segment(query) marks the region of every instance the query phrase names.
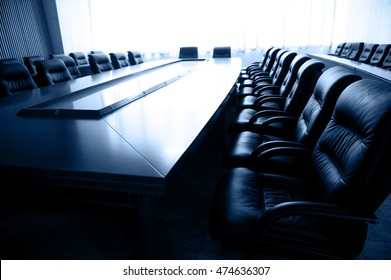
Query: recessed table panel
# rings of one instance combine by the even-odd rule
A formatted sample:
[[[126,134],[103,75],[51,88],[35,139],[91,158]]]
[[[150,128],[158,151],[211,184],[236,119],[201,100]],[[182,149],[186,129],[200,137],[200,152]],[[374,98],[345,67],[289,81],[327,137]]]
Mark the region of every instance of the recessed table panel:
[[[196,70],[205,60],[198,59],[196,60],[188,60],[184,61],[180,60],[152,69],[133,74],[122,78],[120,82],[107,84],[98,87],[88,88],[80,91],[74,92],[72,94],[33,106],[27,108],[23,108],[18,114],[25,117],[62,117],[85,118],[98,118],[119,108],[160,89],[174,82]]]

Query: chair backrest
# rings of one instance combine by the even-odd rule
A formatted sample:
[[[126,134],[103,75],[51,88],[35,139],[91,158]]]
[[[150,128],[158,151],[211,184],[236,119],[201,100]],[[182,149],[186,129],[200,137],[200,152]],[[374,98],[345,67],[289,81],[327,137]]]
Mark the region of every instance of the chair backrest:
[[[390,50],[389,49],[388,53],[383,62],[382,67],[386,69],[391,69],[391,47]]]
[[[56,58],[62,60],[65,64],[68,70],[72,77],[72,79],[76,79],[82,76],[78,66],[77,67],[76,63],[72,57],[68,55],[62,54],[52,54],[48,56],[50,57],[48,58]]]
[[[128,51],[128,57],[130,65],[134,65],[143,63],[144,61],[140,52],[136,50],[131,50],[133,51]]]
[[[35,61],[42,60],[44,60],[44,57],[42,56],[27,56],[23,58],[23,62],[24,64],[27,68],[32,76],[36,75],[37,73],[37,71],[35,65]]]
[[[129,66],[129,63],[127,58],[124,53],[120,52],[114,52],[109,54],[110,56],[111,62],[113,66],[114,69],[118,69],[120,68]]]
[[[348,55],[351,49],[351,42],[346,42],[345,45],[344,45],[339,57],[343,58],[347,58]]]
[[[365,63],[369,63],[375,51],[378,46],[378,44],[365,44],[365,45],[361,54],[358,60],[360,62]]]
[[[73,79],[67,68],[64,62],[60,59],[56,58],[36,61],[35,64],[37,70],[37,74],[38,82],[40,87],[45,86],[52,85],[58,83],[68,81]]]
[[[375,66],[380,66],[384,63],[383,62],[391,47],[391,44],[380,44],[377,48],[370,61],[369,64]]]
[[[277,67],[274,73],[272,80],[272,85],[279,86],[282,84],[289,69],[292,62],[296,55],[296,53],[288,51],[284,53],[283,53],[278,61]]]
[[[312,152],[313,164],[314,183],[320,201],[342,205],[349,211],[372,215],[390,193],[391,183],[391,173],[389,169],[389,162],[391,154],[391,93],[389,84],[377,80],[365,79],[356,82],[347,87],[340,96],[335,107],[332,117]]]
[[[312,93],[317,81],[322,74],[322,70],[325,66],[325,64],[319,60],[315,59],[311,59],[302,64],[302,65],[299,69],[296,78],[292,87],[290,91],[286,96],[283,109],[288,115],[295,117],[299,117],[304,107]]]
[[[284,80],[281,85],[279,89],[279,95],[283,97],[287,96],[291,90],[296,80],[298,72],[301,66],[307,61],[311,59],[308,55],[302,54],[297,54],[289,66],[288,72],[285,76]]]
[[[20,61],[16,58],[6,58],[4,59],[0,59],[0,65],[4,64],[19,63]]]
[[[95,54],[89,54],[88,57],[89,62],[91,69],[94,74],[96,74],[107,71],[113,70],[113,67],[109,58],[109,56],[104,53],[97,53]]]
[[[179,54],[179,58],[181,59],[185,59],[198,58],[198,47],[192,46],[190,47],[180,47]]]
[[[340,56],[342,51],[345,44],[345,42],[342,42],[338,44],[334,52],[334,53],[331,54],[335,56]]]
[[[261,69],[260,67],[261,71],[267,72],[270,72],[273,66],[276,59],[277,54],[281,51],[281,48],[274,48],[270,50],[266,57],[266,60],[262,68]]]
[[[229,46],[222,46],[218,47],[214,47],[212,57],[215,58],[227,58],[231,57],[231,47]]]
[[[263,68],[265,64],[268,59],[270,51],[275,48],[273,47],[269,47],[271,48],[268,48],[265,52],[264,56],[262,60],[258,65],[259,70],[260,69],[264,69]]]
[[[3,96],[8,96],[20,91],[27,90],[31,90],[37,88],[37,86],[27,68],[24,64],[17,62],[19,63],[12,63],[4,64],[0,65],[0,96],[5,97]]]
[[[80,52],[71,52],[69,55],[73,58],[77,66],[88,65],[89,63],[85,54],[86,53]]]
[[[349,53],[348,53],[346,58],[356,61],[358,60],[361,54],[364,47],[364,43],[362,42],[353,42],[352,44],[351,42],[351,47]]]
[[[273,78],[276,74],[277,70],[278,69],[280,60],[284,54],[285,53],[288,51],[284,49],[280,49],[277,53],[271,69],[268,75]]]
[[[315,86],[314,90],[298,119],[295,131],[295,140],[304,144],[309,147],[313,147],[330,119],[338,98],[344,89],[349,85],[361,79],[362,78],[351,71],[341,66],[336,66],[326,70],[319,78]]]
[[[237,81],[239,84],[243,82],[246,79],[250,78],[251,72],[251,71],[255,70],[262,70],[267,62],[269,58],[269,55],[270,51],[274,49],[274,47],[269,47],[265,52],[261,61],[252,62],[251,64],[246,66],[242,68],[239,76]]]

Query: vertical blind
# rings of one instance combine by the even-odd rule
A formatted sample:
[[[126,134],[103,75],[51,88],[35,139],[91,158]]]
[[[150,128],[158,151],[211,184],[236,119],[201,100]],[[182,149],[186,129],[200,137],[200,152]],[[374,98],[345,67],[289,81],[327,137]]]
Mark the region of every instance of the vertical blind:
[[[90,19],[94,45],[98,48],[110,50],[135,48],[147,52],[166,52],[177,51],[180,46],[198,46],[200,50],[213,48],[218,45],[228,45],[237,50],[242,50],[262,48],[272,45],[287,47],[330,46],[332,42],[335,0],[232,0],[219,1],[201,0],[194,1],[174,0],[159,1],[155,0],[132,1],[124,0],[89,0],[91,15]]]
[[[3,58],[12,58],[11,57],[20,59],[25,56],[38,55],[48,56],[52,49],[42,5],[40,0],[20,0],[16,1],[12,0],[0,0],[0,57]]]

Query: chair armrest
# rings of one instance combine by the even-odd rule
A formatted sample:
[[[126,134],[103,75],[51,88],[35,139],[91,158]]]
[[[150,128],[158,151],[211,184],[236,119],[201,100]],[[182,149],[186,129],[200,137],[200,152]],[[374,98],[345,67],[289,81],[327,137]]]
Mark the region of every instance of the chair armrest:
[[[270,79],[266,79],[267,78],[263,79],[258,79],[253,81],[253,91],[256,92],[263,88],[263,87],[267,86],[272,85],[272,80]],[[267,82],[266,84],[262,84],[262,82]]]
[[[261,144],[254,149],[252,153],[255,157],[265,152],[266,154],[269,150],[273,149],[284,148],[294,148],[292,147],[308,149],[304,146],[304,145],[298,142],[287,140],[270,140],[272,141],[267,141]]]
[[[296,216],[300,216],[321,217],[340,221],[376,224],[378,223],[378,219],[375,214],[352,212],[338,205],[317,202],[303,201],[293,201],[289,202],[284,202],[276,205],[266,210],[258,220],[252,236],[253,241],[248,244],[253,244],[262,238],[262,234],[266,231],[269,225],[271,225],[278,220],[282,218]],[[253,245],[250,245],[245,252],[250,257],[254,254],[255,250]],[[308,252],[308,248],[302,247],[299,243],[297,249]],[[319,254],[323,255],[322,250]],[[310,249],[312,253],[312,246]],[[294,244],[291,244],[294,248]]]
[[[251,72],[251,76],[253,79],[257,77],[265,77],[269,75],[270,73],[271,72],[267,72],[260,69],[255,69]]]
[[[259,151],[255,149],[251,154],[252,157],[255,158],[255,164],[257,168],[260,167],[266,163],[268,159],[279,156],[285,156],[294,157],[298,159],[298,160],[302,160],[306,158],[310,158],[311,152],[308,148],[302,147],[287,146],[285,147],[281,147],[271,148],[267,150],[263,151]]]
[[[282,116],[286,116],[286,113],[284,111],[278,110],[261,110],[263,111],[258,111],[250,118],[249,122],[252,123],[256,121],[259,117],[264,117]]]
[[[272,92],[272,94],[276,94],[280,87],[279,86],[271,85],[267,85],[265,86],[264,86],[258,90],[254,91],[253,90],[253,95],[257,95],[261,96],[263,92],[267,90],[271,90]]]
[[[279,104],[281,104],[287,100],[283,97],[279,96],[266,95],[262,95],[264,96],[259,96],[263,98],[258,98],[254,101],[253,106],[256,109],[261,109],[262,105],[268,102],[275,102]]]
[[[359,221],[372,224],[378,224],[378,219],[375,214],[370,214],[357,212],[353,212],[349,211],[342,207],[334,204],[330,204],[317,202],[297,201],[293,201],[291,202],[286,202],[278,204],[265,211],[258,221],[258,231],[261,231],[266,225],[275,221],[281,218],[291,216],[302,216],[325,217],[345,221]]]
[[[259,82],[268,81],[268,82],[272,82],[272,78],[269,76],[257,76],[255,77],[254,77],[253,81],[253,85],[255,85]]]
[[[292,126],[297,122],[297,118],[286,115],[282,115],[278,116],[274,116],[267,119],[261,124],[262,130],[263,128],[275,123],[278,123],[286,125],[292,125]]]

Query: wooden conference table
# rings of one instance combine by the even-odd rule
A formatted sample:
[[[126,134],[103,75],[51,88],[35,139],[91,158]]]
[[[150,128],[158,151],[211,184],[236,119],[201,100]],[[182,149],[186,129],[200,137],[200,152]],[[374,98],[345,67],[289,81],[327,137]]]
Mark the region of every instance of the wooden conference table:
[[[35,90],[22,92],[12,96],[0,99],[0,128],[1,134],[0,157],[0,173],[3,181],[13,182],[8,187],[15,187],[19,183],[26,185],[45,185],[129,193],[136,196],[143,240],[144,256],[148,258],[156,258],[158,250],[156,238],[157,231],[156,198],[165,194],[170,179],[180,165],[181,161],[197,142],[201,140],[213,122],[222,112],[241,69],[242,63],[240,58],[195,59],[193,60],[159,60],[85,77]]]

